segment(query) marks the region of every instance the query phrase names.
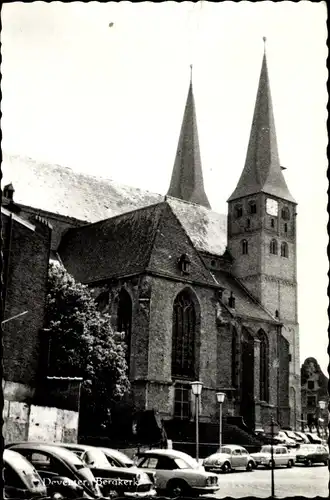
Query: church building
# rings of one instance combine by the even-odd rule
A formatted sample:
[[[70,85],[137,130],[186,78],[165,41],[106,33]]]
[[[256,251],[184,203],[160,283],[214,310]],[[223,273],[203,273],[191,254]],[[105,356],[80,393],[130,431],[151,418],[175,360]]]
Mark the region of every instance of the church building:
[[[217,423],[219,410],[216,395],[218,391],[225,392],[224,414],[228,419],[241,418],[251,430],[268,426],[272,416],[281,425],[296,428],[300,413],[300,376],[296,262],[296,203],[287,186],[279,159],[266,57],[264,53],[245,165],[234,192],[228,195],[228,217],[212,211],[204,186],[192,81],[189,88],[172,176],[167,194],[163,196],[116,184],[112,181],[76,173],[69,169],[54,165],[42,165],[20,157],[5,157],[3,165],[4,179],[13,184],[20,217],[27,219],[37,214],[47,220],[53,228],[50,260],[58,261],[78,280],[92,289],[100,310],[111,313],[114,329],[125,334],[131,391],[130,400],[136,410],[156,410],[164,421],[178,420],[189,421],[194,418],[194,404],[190,383],[199,379],[203,384],[200,414],[201,423]]]

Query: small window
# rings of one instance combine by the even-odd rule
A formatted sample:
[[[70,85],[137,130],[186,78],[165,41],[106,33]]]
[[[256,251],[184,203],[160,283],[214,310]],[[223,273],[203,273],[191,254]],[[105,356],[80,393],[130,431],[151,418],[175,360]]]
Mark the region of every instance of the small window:
[[[231,294],[228,300],[228,303],[229,307],[234,309],[235,307],[235,298],[232,292],[231,293]]]
[[[255,201],[250,201],[249,204],[249,213],[252,214],[256,214],[257,212],[257,206]]]
[[[273,217],[270,222],[271,222],[271,227],[274,228],[275,224]]]
[[[241,243],[242,249],[242,253],[243,255],[247,255],[248,253],[248,241],[244,239],[244,241],[243,239]]]
[[[182,254],[180,258],[178,260],[179,267],[183,274],[189,274],[190,272],[190,268],[191,262],[189,256],[186,254]]]
[[[314,390],[315,385],[314,381],[308,381],[307,383],[308,389],[313,390]]]
[[[211,260],[211,266],[214,267],[216,266],[216,261],[215,260]]]
[[[288,225],[286,222],[284,225],[284,232],[287,233],[288,231]]]
[[[241,450],[239,449],[234,449],[232,453],[234,455],[241,455]]]
[[[174,407],[174,416],[183,420],[190,418],[190,386],[182,384],[178,384],[175,386]]]
[[[251,227],[251,220],[248,218],[246,222],[246,227],[249,228]]]
[[[277,242],[274,238],[272,241],[271,239],[270,246],[270,253],[274,255],[277,255],[278,251],[277,246]]]
[[[284,241],[281,245],[281,256],[286,258],[290,257],[289,256],[288,244],[285,242]]]
[[[281,216],[283,220],[290,220],[290,212],[288,208],[289,207],[284,207],[281,212]]]
[[[308,396],[307,399],[307,406],[311,407],[315,407],[316,405],[316,396]]]
[[[148,457],[138,465],[140,466],[138,467],[154,469],[156,468],[158,463],[158,459],[155,457]]]
[[[239,218],[242,217],[243,213],[243,207],[240,205],[236,205],[234,208],[234,215],[237,220]]]
[[[279,318],[279,311],[277,310],[275,310],[275,317],[278,318]]]

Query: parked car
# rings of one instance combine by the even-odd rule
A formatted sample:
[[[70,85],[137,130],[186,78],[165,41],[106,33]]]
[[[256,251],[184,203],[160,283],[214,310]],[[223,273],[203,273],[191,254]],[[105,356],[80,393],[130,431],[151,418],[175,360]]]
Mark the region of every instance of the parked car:
[[[233,469],[243,468],[248,471],[252,471],[255,467],[255,463],[253,457],[248,453],[246,449],[240,446],[236,445],[227,445],[222,447],[218,452],[211,455],[204,460],[203,464],[206,471],[218,472],[222,471],[225,472],[229,472]]]
[[[305,444],[306,442],[306,444],[310,443],[310,441],[304,432],[298,431],[294,431],[294,434],[302,438]]]
[[[284,446],[280,445],[273,445],[273,459],[274,467],[283,465],[289,467],[289,468],[293,466],[295,462],[295,453],[291,450]],[[260,465],[270,468],[272,467],[271,445],[266,445],[261,448],[260,452],[254,453],[251,454],[255,462],[257,467]]]
[[[322,445],[309,444],[301,445],[296,455],[296,463],[302,463],[308,466],[310,466],[315,463],[323,463],[324,465],[328,465],[329,455],[328,449]]]
[[[280,444],[289,447],[294,448],[292,447],[297,447],[297,441],[296,443],[295,439],[289,438],[285,432],[283,431],[279,431],[274,437],[279,443]]]
[[[116,494],[120,496],[126,495],[133,496],[152,496],[156,494],[154,483],[154,474],[147,474],[143,471],[139,471],[136,467],[123,467],[110,462],[101,448],[80,444],[72,444],[62,443],[57,445],[70,450],[79,456],[85,465],[91,469],[101,488],[103,495],[107,496]]]
[[[39,474],[30,462],[19,453],[13,450],[5,449],[3,455],[3,464],[4,498],[9,499],[24,499],[28,498],[33,499],[47,498],[47,489]]]
[[[138,454],[137,465],[139,468],[147,471],[154,471],[156,474],[156,487],[158,493],[165,493],[171,496],[186,496],[213,493],[219,489],[218,476],[215,474],[207,473],[201,465],[188,454],[176,450],[162,449],[151,449]]]
[[[100,489],[92,472],[80,459],[76,454],[66,449],[56,446],[43,443],[20,443],[8,445],[9,449],[18,452],[26,458],[35,468],[46,485],[48,495],[61,498],[76,498],[80,497],[91,498],[101,498],[102,496]]]
[[[303,438],[300,436],[295,434],[293,431],[289,430],[282,430],[282,432],[284,432],[288,438],[294,440],[297,446],[297,447],[304,442]]]
[[[309,440],[310,443],[315,444],[322,444],[322,440],[317,434],[309,432],[305,432],[306,435]]]

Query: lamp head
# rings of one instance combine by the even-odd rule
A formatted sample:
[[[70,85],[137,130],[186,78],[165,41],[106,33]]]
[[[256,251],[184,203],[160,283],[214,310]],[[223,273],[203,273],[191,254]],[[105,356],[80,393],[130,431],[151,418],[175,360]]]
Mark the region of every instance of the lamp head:
[[[192,392],[195,396],[199,396],[200,395],[202,391],[203,383],[199,381],[194,381],[196,382],[192,382],[191,385]]]
[[[220,403],[220,404],[224,402],[225,398],[225,393],[219,392],[217,392],[216,395],[218,403]]]
[[[321,400],[321,401],[318,402],[319,406],[320,409],[323,410],[325,409],[326,405],[326,401]]]

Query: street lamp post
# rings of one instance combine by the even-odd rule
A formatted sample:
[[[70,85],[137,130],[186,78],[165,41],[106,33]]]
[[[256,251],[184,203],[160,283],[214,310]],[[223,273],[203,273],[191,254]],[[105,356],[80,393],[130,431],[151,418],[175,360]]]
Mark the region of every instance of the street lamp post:
[[[191,383],[191,386],[192,392],[195,397],[195,409],[196,431],[196,461],[200,460],[199,459],[199,400],[202,390],[203,385],[201,381],[196,381]]]
[[[219,404],[219,452],[222,446],[222,405],[225,399],[225,393],[219,392],[216,393],[217,400]]]

